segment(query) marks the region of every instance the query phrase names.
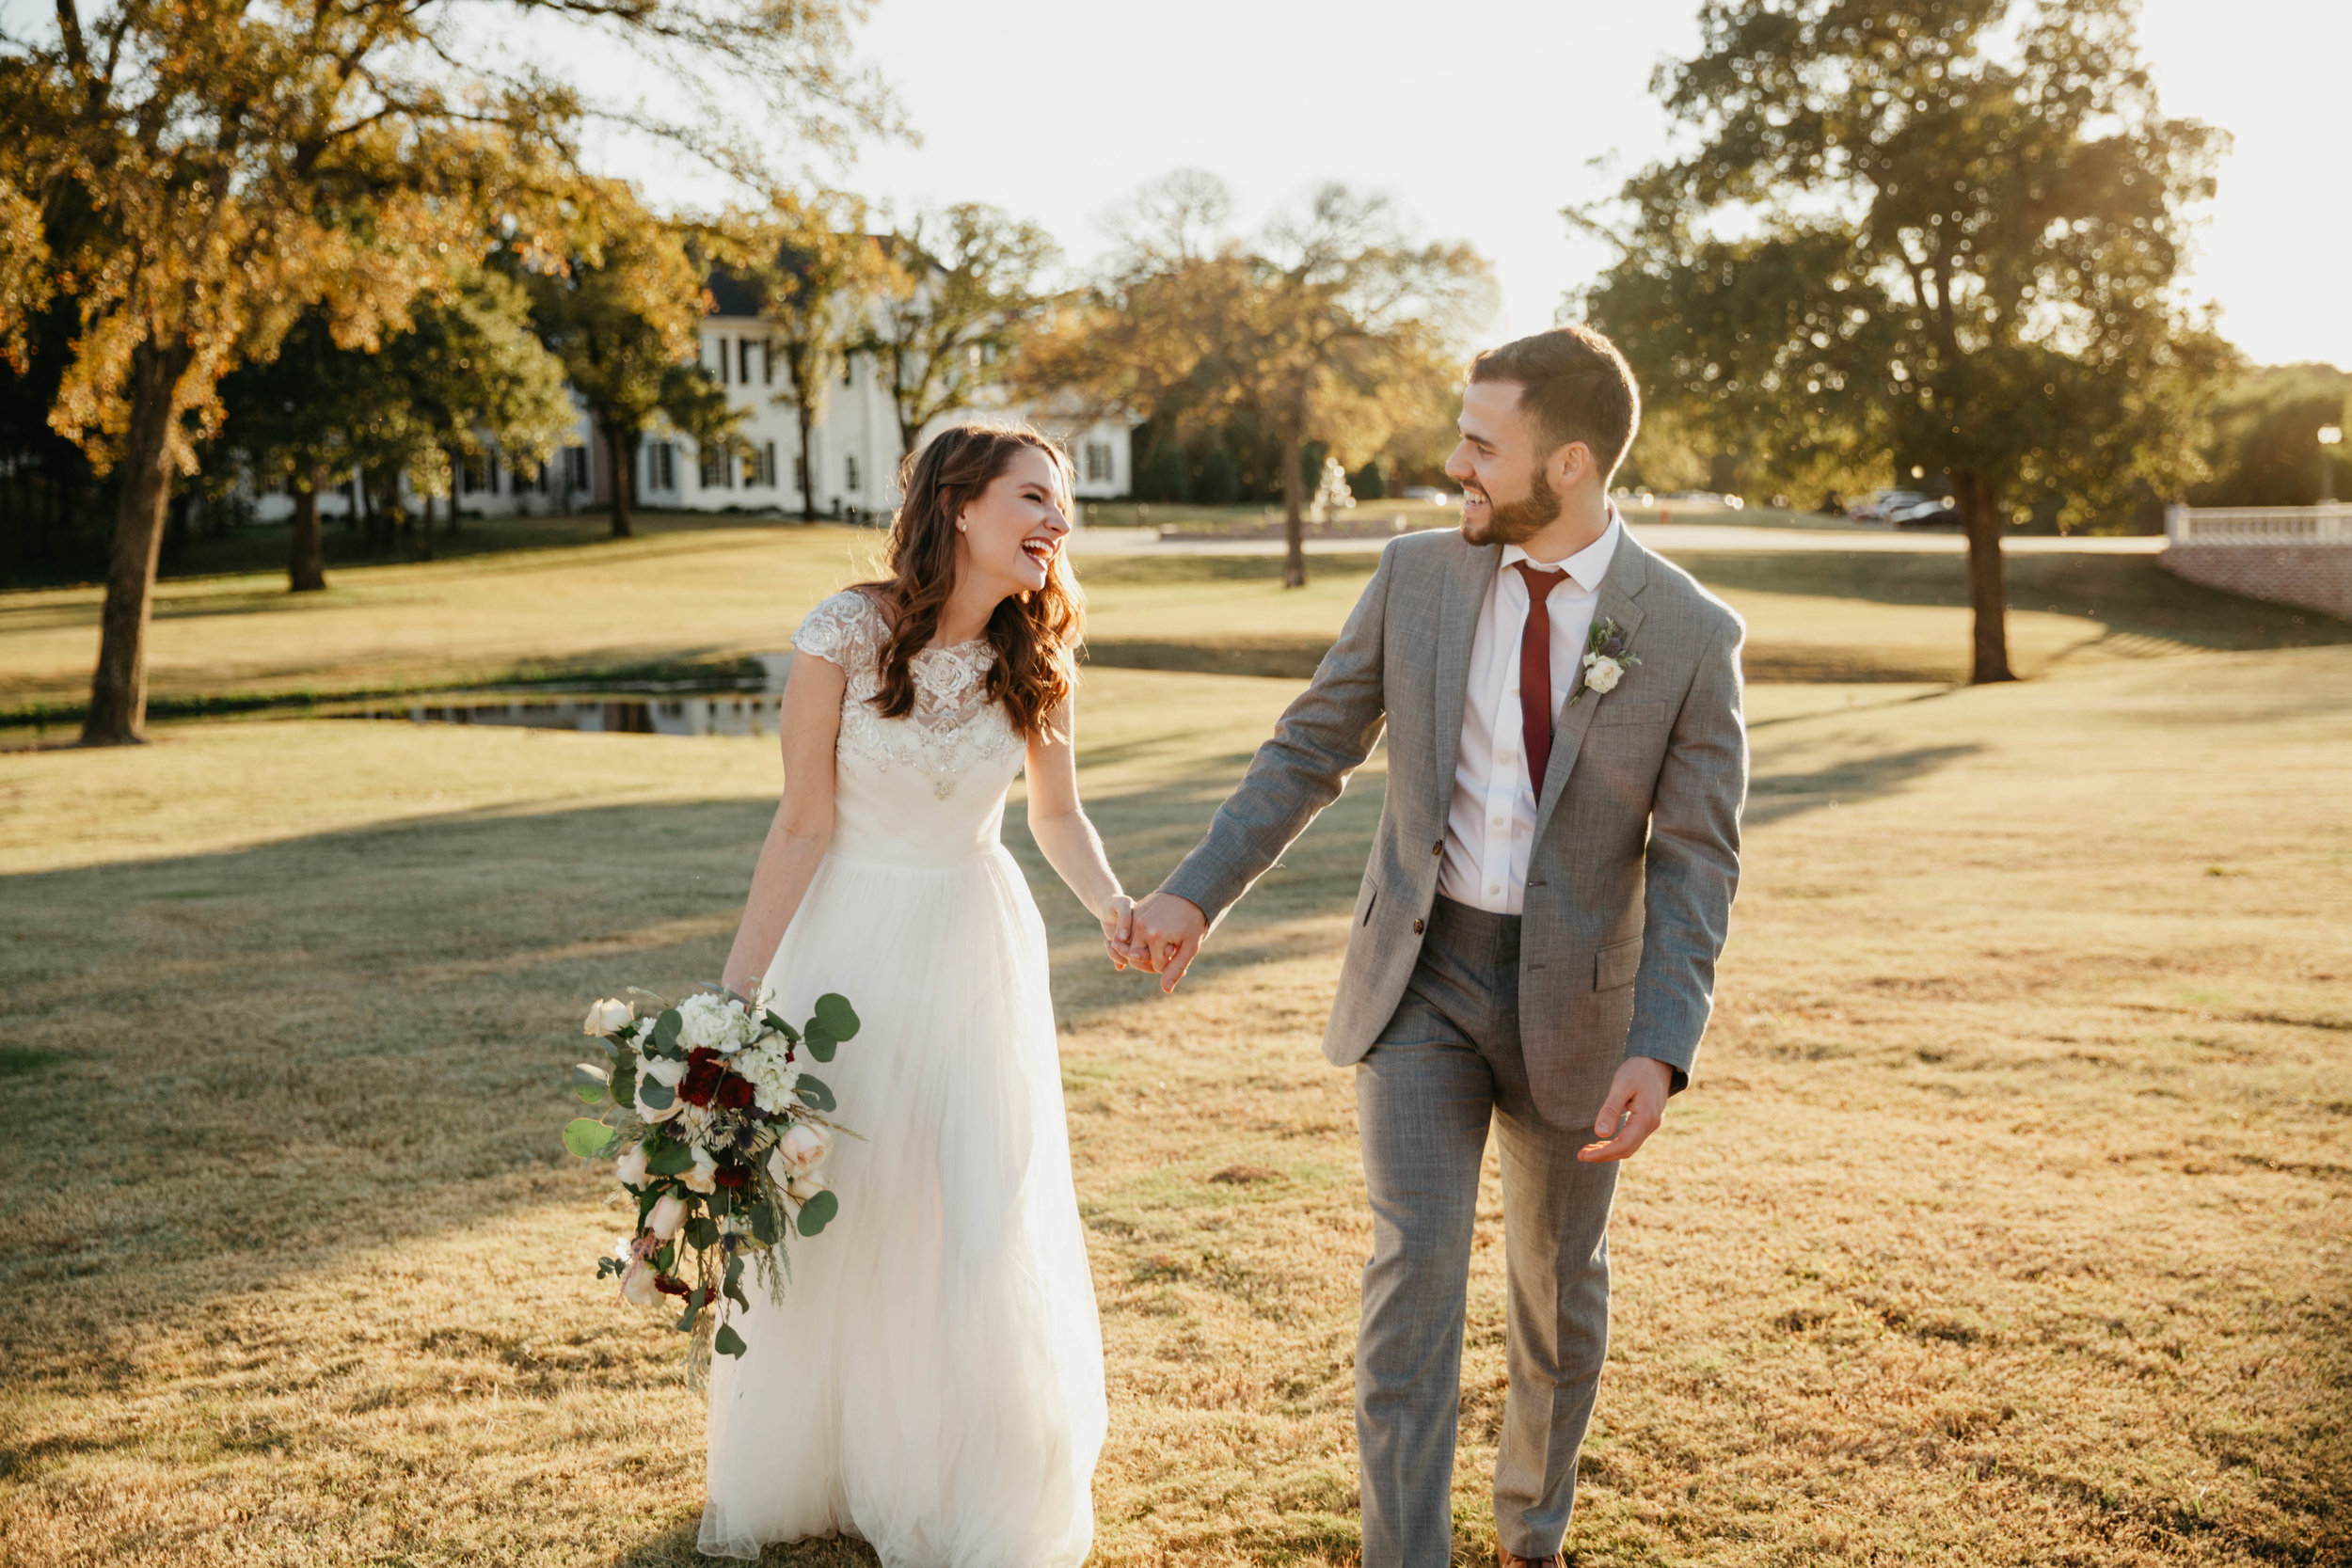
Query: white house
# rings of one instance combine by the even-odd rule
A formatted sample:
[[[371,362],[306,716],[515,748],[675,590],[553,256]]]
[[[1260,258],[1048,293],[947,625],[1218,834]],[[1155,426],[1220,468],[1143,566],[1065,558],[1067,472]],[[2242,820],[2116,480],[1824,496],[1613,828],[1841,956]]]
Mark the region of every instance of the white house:
[[[814,505],[832,516],[875,519],[897,504],[900,442],[893,403],[871,355],[850,353],[810,434],[810,452],[802,453],[787,376],[771,352],[771,330],[748,290],[723,273],[708,280],[714,307],[700,327],[700,363],[724,388],[732,405],[743,411],[736,451],[703,450],[684,436],[656,428],[645,435],[637,458],[634,500],[641,508],[796,513],[803,503],[798,467],[804,459],[812,465]],[[492,453],[469,463],[456,477],[457,502],[469,514],[562,513],[610,502],[604,444],[583,408],[574,436],[543,469],[516,469]],[[1066,446],[1076,471],[1076,494],[1084,499],[1129,494],[1132,483],[1129,429],[1120,421],[1053,416],[992,391],[981,404],[933,422],[1031,423]],[[322,514],[341,515],[352,507],[355,492],[349,483],[319,498]],[[278,521],[292,510],[283,493],[258,497],[257,515]]]

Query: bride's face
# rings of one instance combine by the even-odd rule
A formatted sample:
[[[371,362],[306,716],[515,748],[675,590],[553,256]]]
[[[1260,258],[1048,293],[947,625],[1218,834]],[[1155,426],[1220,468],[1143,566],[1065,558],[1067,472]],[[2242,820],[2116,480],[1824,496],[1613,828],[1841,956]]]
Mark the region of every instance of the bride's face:
[[[1069,529],[1069,502],[1060,467],[1041,451],[1025,446],[981,495],[966,504],[958,519],[957,567],[959,581],[983,583],[1001,590],[1001,596],[1043,589]]]

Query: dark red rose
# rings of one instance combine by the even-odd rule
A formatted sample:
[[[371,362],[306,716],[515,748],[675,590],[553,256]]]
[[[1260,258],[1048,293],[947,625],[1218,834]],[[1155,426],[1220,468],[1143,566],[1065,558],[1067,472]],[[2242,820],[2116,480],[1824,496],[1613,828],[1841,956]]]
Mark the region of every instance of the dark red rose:
[[[739,1074],[726,1072],[715,1096],[717,1104],[723,1109],[739,1111],[752,1104],[755,1094],[755,1086],[750,1081]]]
[[[713,1180],[718,1185],[732,1189],[741,1187],[749,1179],[749,1173],[739,1168],[722,1166],[713,1173]]]
[[[657,1275],[654,1281],[656,1288],[660,1293],[683,1297],[691,1294],[691,1287],[681,1280],[666,1275]]]
[[[726,1069],[717,1053],[706,1048],[697,1048],[690,1052],[687,1069],[677,1090],[678,1097],[689,1103],[707,1108],[726,1073]]]

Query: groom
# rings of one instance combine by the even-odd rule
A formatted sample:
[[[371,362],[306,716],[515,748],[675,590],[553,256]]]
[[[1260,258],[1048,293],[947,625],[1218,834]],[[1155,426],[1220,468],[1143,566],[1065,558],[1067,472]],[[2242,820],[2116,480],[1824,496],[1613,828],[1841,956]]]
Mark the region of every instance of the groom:
[[[1411,534],[1392,542],[1338,640],[1194,851],[1136,911],[1135,948],[1172,991],[1209,930],[1333,798],[1388,729],[1390,782],[1324,1046],[1330,1061],[1356,1067],[1360,1142],[1375,1226],[1356,1360],[1365,1568],[1442,1568],[1451,1559],[1451,1500],[1466,1291],[1480,1169],[1490,1122],[1499,1140],[1506,1237],[1509,1381],[1493,1492],[1502,1565],[1557,1563],[1572,1506],[1578,1451],[1596,1402],[1610,1317],[1606,1230],[1617,1169],[1661,1124],[1667,1097],[1687,1083],[1707,1022],[1735,887],[1746,768],[1737,614],[1629,535],[1607,493],[1638,422],[1638,393],[1623,356],[1598,333],[1571,325],[1518,340],[1474,360],[1448,471],[1466,495],[1460,531]]]

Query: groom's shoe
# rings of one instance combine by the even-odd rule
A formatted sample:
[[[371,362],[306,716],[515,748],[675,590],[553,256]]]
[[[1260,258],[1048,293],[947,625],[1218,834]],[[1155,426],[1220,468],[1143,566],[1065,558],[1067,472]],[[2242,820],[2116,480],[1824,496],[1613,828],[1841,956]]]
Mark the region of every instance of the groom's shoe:
[[[1499,1568],[1565,1568],[1564,1552],[1556,1552],[1538,1559],[1530,1559],[1521,1557],[1498,1544]]]

